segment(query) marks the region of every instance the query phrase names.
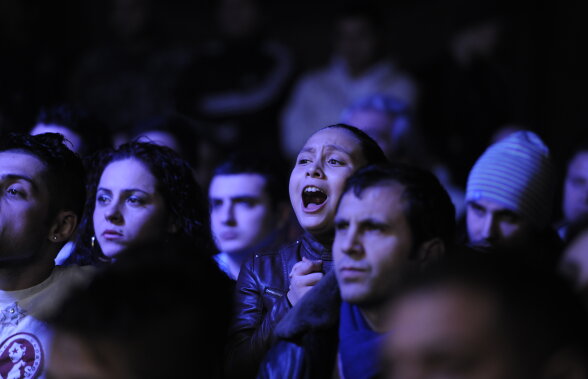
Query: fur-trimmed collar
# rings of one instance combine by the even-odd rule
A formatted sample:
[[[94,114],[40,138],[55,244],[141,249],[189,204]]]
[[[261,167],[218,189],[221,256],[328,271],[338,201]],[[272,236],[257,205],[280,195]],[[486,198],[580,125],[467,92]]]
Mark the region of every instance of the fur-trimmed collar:
[[[339,315],[341,300],[337,281],[335,275],[334,270],[331,270],[291,309],[277,325],[275,333],[280,338],[290,339],[298,336],[310,330],[325,329],[337,325],[339,319]]]

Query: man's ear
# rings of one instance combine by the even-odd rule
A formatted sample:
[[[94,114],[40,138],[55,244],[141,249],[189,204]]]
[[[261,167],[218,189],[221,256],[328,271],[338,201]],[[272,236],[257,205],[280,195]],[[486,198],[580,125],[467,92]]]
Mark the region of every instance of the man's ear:
[[[418,262],[422,264],[427,264],[438,260],[444,256],[445,252],[445,244],[441,239],[437,238],[433,238],[421,244],[417,252],[416,257]]]
[[[73,211],[63,210],[58,212],[54,219],[51,227],[49,232],[48,239],[52,242],[56,243],[67,242],[73,234],[77,226],[78,222],[78,217]]]

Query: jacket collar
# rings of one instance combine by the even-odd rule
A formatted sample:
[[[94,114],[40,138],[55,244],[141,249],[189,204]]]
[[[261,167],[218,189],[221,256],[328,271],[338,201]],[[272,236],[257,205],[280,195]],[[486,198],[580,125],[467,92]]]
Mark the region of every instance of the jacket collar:
[[[341,300],[335,273],[332,269],[286,314],[276,327],[276,335],[281,338],[289,339],[300,335],[310,330],[321,329],[326,329],[337,325],[339,318],[339,311]]]
[[[302,245],[312,259],[319,259],[325,261],[332,261],[332,239],[330,239],[326,245],[316,239],[313,235],[307,232],[304,232],[300,239]]]

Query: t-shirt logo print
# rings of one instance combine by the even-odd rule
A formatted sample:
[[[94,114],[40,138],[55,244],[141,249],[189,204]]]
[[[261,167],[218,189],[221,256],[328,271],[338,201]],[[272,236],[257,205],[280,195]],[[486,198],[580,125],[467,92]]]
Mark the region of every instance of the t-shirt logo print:
[[[27,333],[18,333],[4,340],[0,345],[0,379],[13,379],[36,378],[41,374],[43,365],[44,353],[40,342],[34,335]]]
[[[20,321],[26,316],[26,312],[18,306],[16,302],[12,304],[1,310],[0,319],[0,326],[17,326]]]

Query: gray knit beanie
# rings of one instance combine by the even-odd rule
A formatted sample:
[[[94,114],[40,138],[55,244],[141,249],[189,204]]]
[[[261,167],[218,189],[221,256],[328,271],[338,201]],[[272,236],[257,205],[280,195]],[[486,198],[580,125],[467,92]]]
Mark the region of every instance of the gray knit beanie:
[[[554,168],[549,155],[549,149],[535,133],[528,131],[519,131],[490,146],[477,161],[470,172],[467,184],[466,195],[466,201],[475,201],[483,199],[496,202],[515,212],[539,228],[547,226],[550,220],[553,203],[555,184]]]

